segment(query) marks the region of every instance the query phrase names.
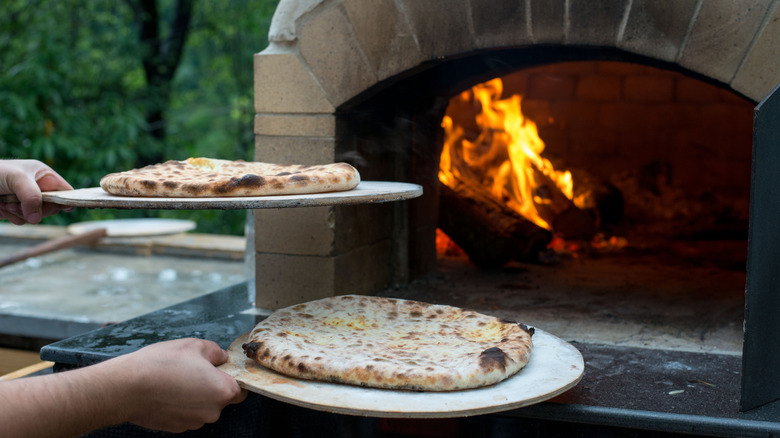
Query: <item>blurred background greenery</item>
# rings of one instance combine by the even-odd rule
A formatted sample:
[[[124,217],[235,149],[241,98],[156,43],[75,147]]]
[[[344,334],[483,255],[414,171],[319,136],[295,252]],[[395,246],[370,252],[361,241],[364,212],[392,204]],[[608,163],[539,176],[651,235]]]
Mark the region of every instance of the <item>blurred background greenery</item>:
[[[95,187],[103,175],[170,159],[181,160],[194,156],[233,159],[253,159],[253,55],[266,48],[269,25],[278,0],[4,0],[0,16],[0,158],[27,158],[41,160],[56,170],[76,188]],[[244,230],[246,211],[139,211],[104,209],[80,209],[46,218],[43,223],[60,225],[89,220],[135,217],[160,217],[190,219],[198,223],[198,232],[241,235]]]

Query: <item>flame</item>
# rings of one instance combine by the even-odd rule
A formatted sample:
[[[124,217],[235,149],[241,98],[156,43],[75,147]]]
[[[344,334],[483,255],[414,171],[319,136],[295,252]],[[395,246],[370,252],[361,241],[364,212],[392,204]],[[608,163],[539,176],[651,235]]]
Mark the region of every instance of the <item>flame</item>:
[[[549,229],[549,225],[540,215],[537,207],[548,201],[534,192],[541,184],[539,173],[552,181],[567,198],[573,199],[573,183],[570,171],[556,171],[548,159],[540,157],[546,145],[539,136],[535,123],[523,116],[521,109],[522,97],[518,94],[502,100],[503,84],[499,77],[490,81],[477,85],[453,99],[460,103],[478,103],[481,108],[475,119],[479,132],[478,137],[472,141],[468,139],[462,126],[456,125],[448,114],[441,123],[445,133],[444,144],[440,161],[439,180],[452,188],[458,181],[485,184],[490,188],[492,194],[528,219],[540,226]]]

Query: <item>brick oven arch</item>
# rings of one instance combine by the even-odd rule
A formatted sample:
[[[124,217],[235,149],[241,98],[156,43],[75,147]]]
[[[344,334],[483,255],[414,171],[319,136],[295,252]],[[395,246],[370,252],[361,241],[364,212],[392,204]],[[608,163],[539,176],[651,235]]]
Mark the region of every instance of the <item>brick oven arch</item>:
[[[758,0],[748,3],[696,1],[674,2],[617,1],[593,7],[591,2],[556,1],[428,0],[281,0],[269,33],[270,46],[255,56],[256,160],[315,164],[343,160],[359,163],[368,146],[384,164],[381,169],[372,166],[360,168],[366,179],[408,180],[401,161],[412,161],[418,166],[434,166],[418,139],[428,139],[437,134],[419,130],[432,124],[415,124],[404,116],[439,118],[448,93],[464,89],[478,81],[524,67],[565,60],[590,59],[624,60],[678,70],[734,91],[752,101],[759,102],[780,80],[780,11],[772,0]],[[373,224],[355,233],[355,224],[343,207],[255,212],[258,307],[276,308],[300,301],[344,293],[370,293],[429,269],[431,247],[410,255],[408,246],[430,234],[430,223],[417,230],[406,228],[416,215],[427,216],[437,207],[428,195],[417,201],[359,209],[365,220]],[[382,135],[360,132],[361,120],[386,117],[385,129],[396,134],[414,125],[414,129],[401,135],[406,152],[389,154],[397,140],[381,141]],[[376,278],[362,274],[390,264],[392,272]],[[435,181],[417,181],[427,193],[434,191]],[[380,140],[365,142],[366,135]]]

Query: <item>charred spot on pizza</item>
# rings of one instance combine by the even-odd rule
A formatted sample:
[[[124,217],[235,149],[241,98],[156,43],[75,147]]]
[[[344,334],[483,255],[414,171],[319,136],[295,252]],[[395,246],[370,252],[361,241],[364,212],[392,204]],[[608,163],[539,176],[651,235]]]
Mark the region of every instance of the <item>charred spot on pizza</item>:
[[[202,184],[196,184],[192,183],[194,184],[187,184],[182,187],[183,190],[188,193],[192,195],[197,195],[203,193],[207,190],[207,186]]]
[[[163,181],[163,186],[169,189],[175,189],[179,184],[175,182],[165,180],[167,181]]]
[[[288,181],[295,183],[299,185],[304,185],[309,183],[310,179],[308,176],[299,174],[295,174],[295,175],[288,177]]]
[[[527,326],[526,324],[520,323],[516,323],[522,330],[526,332],[531,336],[533,336],[535,332],[535,329],[532,327]]]
[[[139,183],[146,189],[152,189],[156,188],[157,184],[157,182],[150,180],[143,180]]]
[[[261,176],[253,174],[247,174],[241,177],[233,177],[225,184],[217,187],[215,191],[218,193],[229,193],[239,189],[250,189],[262,187],[266,184],[266,179]]]
[[[242,348],[246,356],[251,358],[255,358],[260,348],[262,348],[263,342],[250,342],[242,344]]]
[[[506,369],[507,357],[506,353],[498,347],[491,347],[482,352],[479,357],[479,366],[487,371],[498,370],[502,371]]]

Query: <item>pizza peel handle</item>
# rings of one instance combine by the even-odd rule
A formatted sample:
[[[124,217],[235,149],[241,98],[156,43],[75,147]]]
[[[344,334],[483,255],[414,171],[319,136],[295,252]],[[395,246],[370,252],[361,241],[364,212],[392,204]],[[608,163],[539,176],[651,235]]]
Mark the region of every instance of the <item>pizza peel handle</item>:
[[[56,238],[45,242],[22,250],[10,256],[0,259],[0,268],[30,258],[76,246],[90,244],[107,235],[107,230],[104,228],[99,228],[77,234]]]
[[[3,195],[0,195],[0,203],[15,203],[19,202],[19,200],[17,196],[13,194],[7,194]]]

